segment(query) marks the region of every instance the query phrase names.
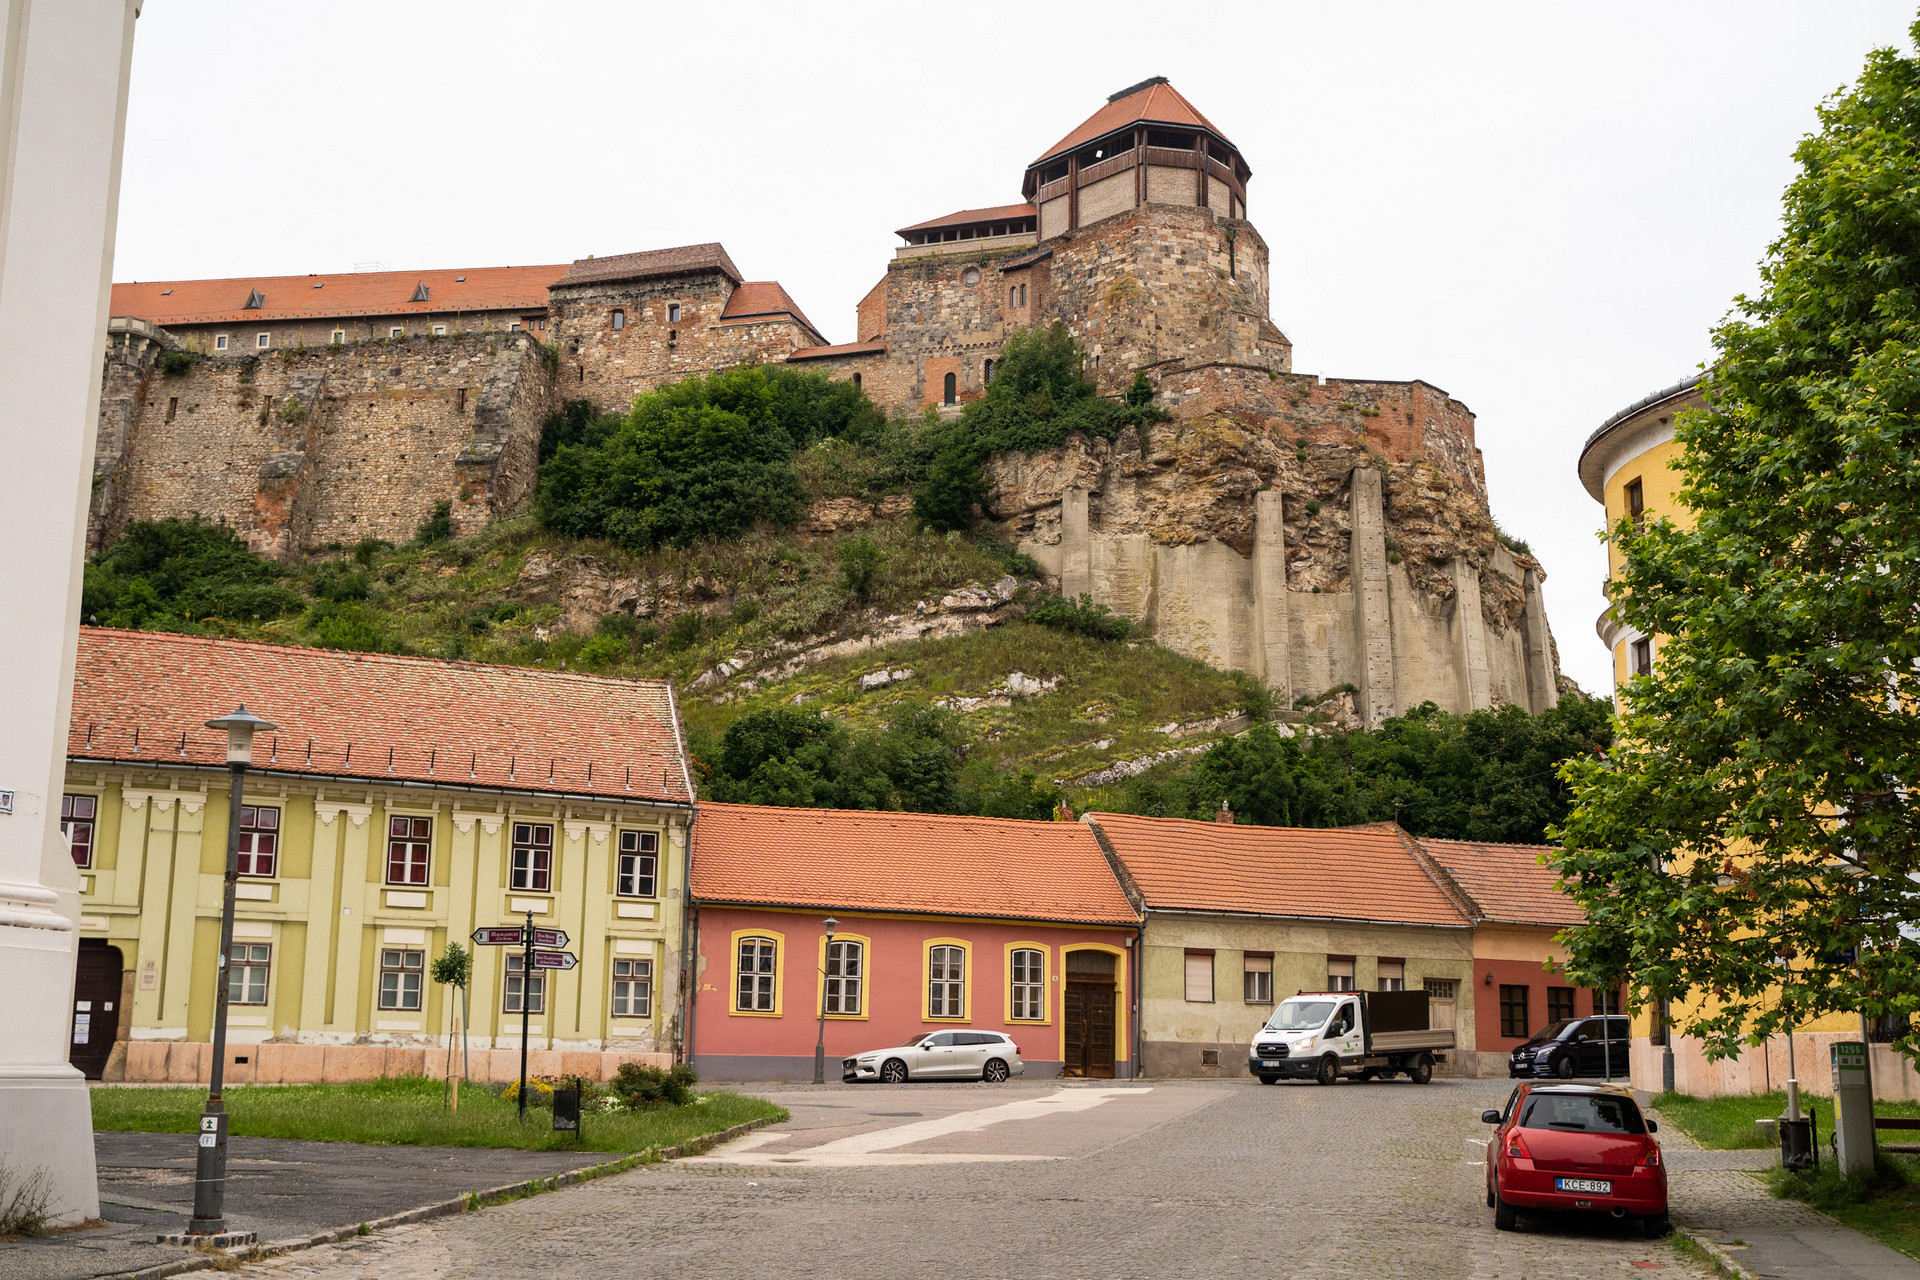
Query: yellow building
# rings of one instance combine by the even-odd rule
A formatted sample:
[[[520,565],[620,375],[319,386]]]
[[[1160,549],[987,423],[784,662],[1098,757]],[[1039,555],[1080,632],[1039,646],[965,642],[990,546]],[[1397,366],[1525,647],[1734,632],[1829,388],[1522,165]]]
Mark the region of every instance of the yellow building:
[[[1675,414],[1705,407],[1698,375],[1643,398],[1608,418],[1585,442],[1578,461],[1579,478],[1591,497],[1602,504],[1608,529],[1623,518],[1651,521],[1666,518],[1682,528],[1691,526],[1692,515],[1678,498],[1682,475],[1673,465],[1683,452],[1674,430]],[[1785,1035],[1732,1059],[1710,1064],[1693,1038],[1669,1033],[1663,1009],[1642,1012],[1634,1018],[1633,1080],[1637,1088],[1671,1088],[1700,1097],[1783,1089],[1790,1065]],[[1830,1090],[1827,1043],[1861,1039],[1860,1019],[1854,1014],[1833,1014],[1808,1023],[1794,1033],[1794,1064],[1802,1086],[1821,1093]],[[1663,638],[1645,635],[1615,619],[1609,605],[1602,610],[1595,628],[1612,655],[1616,690],[1633,676],[1654,672]],[[1920,1098],[1920,1076],[1884,1042],[1872,1046],[1876,1095],[1885,1098]],[[1609,582],[1621,572],[1625,560],[1620,548],[1608,544]]]
[[[86,627],[79,642],[63,820],[84,891],[72,1058],[89,1076],[131,1080],[205,1080],[210,1065],[230,791],[222,734],[204,725],[242,703],[278,726],[258,739],[242,798],[236,920],[229,958],[228,1080],[305,1081],[440,1071],[456,993],[430,980],[434,960],[477,927],[525,922],[565,931],[577,968],[524,974],[513,948],[473,946],[470,1057],[476,1078],[514,1078],[525,1001],[536,1073],[605,1076],[623,1059],[668,1063],[679,1039],[678,992],[687,828],[693,799],[671,686],[661,682]]]

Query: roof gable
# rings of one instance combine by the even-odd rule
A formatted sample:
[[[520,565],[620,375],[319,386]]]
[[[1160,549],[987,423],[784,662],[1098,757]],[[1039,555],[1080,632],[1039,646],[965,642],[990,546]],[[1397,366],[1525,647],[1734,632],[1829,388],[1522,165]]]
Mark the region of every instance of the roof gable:
[[[1549,846],[1420,838],[1417,844],[1463,892],[1481,917],[1491,922],[1551,926],[1571,926],[1585,923],[1585,914],[1573,899],[1556,887],[1557,872],[1539,863],[1540,856],[1553,851]]]
[[[776,281],[741,283],[729,297],[720,317],[721,322],[789,316],[799,322],[813,338],[824,341],[819,331],[801,311],[781,284]]]
[[[1204,129],[1225,141],[1227,136],[1213,125],[1163,77],[1155,77],[1120,93],[1036,159],[1033,164],[1040,164],[1116,130],[1141,122]]]

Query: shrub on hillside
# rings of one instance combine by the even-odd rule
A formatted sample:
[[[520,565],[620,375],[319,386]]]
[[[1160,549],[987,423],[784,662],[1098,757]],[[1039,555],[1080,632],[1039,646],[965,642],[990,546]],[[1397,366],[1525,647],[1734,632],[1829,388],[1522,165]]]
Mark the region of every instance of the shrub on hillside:
[[[1101,640],[1116,641],[1125,639],[1131,630],[1129,619],[1113,615],[1107,606],[1094,603],[1089,595],[1081,594],[1076,601],[1056,596],[1039,600],[1027,608],[1026,618],[1028,622]]]
[[[316,647],[353,651],[382,652],[390,647],[380,615],[360,602],[322,601],[314,602],[301,621]]]
[[[81,615],[102,625],[156,629],[187,629],[206,620],[259,621],[291,614],[305,603],[303,597],[290,584],[290,573],[284,566],[256,557],[234,533],[199,517],[130,523],[121,539],[85,567]]]
[[[819,808],[953,812],[960,806],[959,763],[965,737],[952,713],[933,707],[905,707],[893,724],[882,730],[853,731],[816,711],[788,706],[753,712],[730,723],[718,744],[700,744],[696,751],[710,766],[705,792],[717,801]]]

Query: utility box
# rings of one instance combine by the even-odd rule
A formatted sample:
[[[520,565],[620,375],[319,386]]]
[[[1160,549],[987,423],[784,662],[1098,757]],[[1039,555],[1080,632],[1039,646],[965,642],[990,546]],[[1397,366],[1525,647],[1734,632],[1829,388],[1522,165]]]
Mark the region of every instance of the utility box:
[[[1876,1143],[1873,1106],[1867,1060],[1868,1046],[1859,1042],[1836,1042],[1830,1045],[1832,1081],[1835,1104],[1834,1137],[1838,1167],[1843,1176],[1859,1171],[1872,1171],[1876,1162]]]

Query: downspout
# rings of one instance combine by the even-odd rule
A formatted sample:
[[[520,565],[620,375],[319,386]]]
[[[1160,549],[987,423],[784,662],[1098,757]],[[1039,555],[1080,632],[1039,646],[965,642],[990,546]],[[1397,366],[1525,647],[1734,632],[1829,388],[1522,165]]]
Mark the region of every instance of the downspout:
[[[684,995],[683,1028],[680,1060],[690,1066],[693,1061],[697,983],[692,966],[698,953],[695,944],[699,921],[699,907],[692,894],[691,867],[694,828],[698,814],[697,805],[688,818],[683,859],[683,888],[682,939],[680,978]]]
[[[1136,939],[1133,948],[1133,973],[1132,992],[1134,1012],[1133,1021],[1133,1078],[1138,1079],[1144,1076],[1144,1039],[1143,1022],[1144,1002],[1142,994],[1143,959],[1147,910],[1143,905],[1141,921],[1136,928]]]

